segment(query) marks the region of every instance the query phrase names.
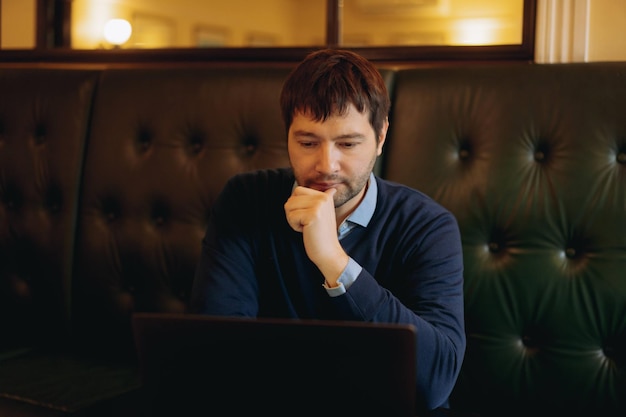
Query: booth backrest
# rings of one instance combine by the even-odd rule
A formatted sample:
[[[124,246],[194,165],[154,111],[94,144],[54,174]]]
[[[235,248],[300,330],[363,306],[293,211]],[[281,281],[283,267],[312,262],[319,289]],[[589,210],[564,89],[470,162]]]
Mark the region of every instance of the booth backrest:
[[[464,247],[467,349],[465,363],[455,394],[456,406],[496,414],[551,412],[561,415],[615,415],[626,410],[626,64],[557,64],[537,65],[406,70],[396,74],[390,137],[385,152],[384,177],[422,190],[450,209],[458,219]]]
[[[76,71],[25,69],[3,69],[0,73],[0,333],[0,352],[27,347],[35,343],[52,344],[65,343],[69,330],[70,300],[75,226],[84,148],[94,91],[100,73],[86,70]]]
[[[382,70],[392,97],[391,127],[377,171],[382,177],[418,188],[449,208],[459,220],[464,247],[467,347],[463,369],[452,398],[452,408],[488,415],[518,415],[545,412],[561,415],[626,416],[626,63],[548,64],[451,65]],[[256,66],[141,69],[0,69],[0,360],[16,348],[47,342],[69,343],[78,351],[102,354],[131,354],[130,314],[137,311],[186,312],[191,283],[210,206],[230,175],[249,170],[287,165],[286,137],[277,100],[289,67]]]
[[[110,352],[130,345],[130,314],[135,311],[185,312],[210,206],[229,177],[237,173],[258,168],[288,166],[284,129],[278,108],[279,94],[287,69],[216,68],[200,70],[110,70],[103,73],[95,101],[91,132],[86,156],[79,215],[76,255],[77,267],[74,277],[74,310],[76,328],[81,338]]]

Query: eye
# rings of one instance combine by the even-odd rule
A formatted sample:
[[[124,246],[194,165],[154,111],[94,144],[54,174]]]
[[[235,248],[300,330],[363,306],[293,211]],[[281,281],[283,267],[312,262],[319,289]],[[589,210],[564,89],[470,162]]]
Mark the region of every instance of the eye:
[[[316,145],[315,142],[309,141],[300,141],[299,143],[301,147],[306,148],[311,148],[315,146]]]
[[[340,142],[338,145],[343,148],[348,149],[350,149],[356,147],[358,144],[358,142]]]

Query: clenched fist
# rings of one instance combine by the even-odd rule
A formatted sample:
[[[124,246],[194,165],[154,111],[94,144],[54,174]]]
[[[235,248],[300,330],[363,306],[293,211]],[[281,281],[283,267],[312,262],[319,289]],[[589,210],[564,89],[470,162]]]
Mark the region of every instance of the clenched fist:
[[[287,221],[294,230],[302,233],[305,248],[307,255],[318,267],[326,279],[328,286],[336,286],[336,281],[348,263],[348,256],[340,245],[337,235],[337,222],[333,197],[336,192],[336,188],[330,188],[323,192],[301,186],[297,186],[290,197],[284,205]]]

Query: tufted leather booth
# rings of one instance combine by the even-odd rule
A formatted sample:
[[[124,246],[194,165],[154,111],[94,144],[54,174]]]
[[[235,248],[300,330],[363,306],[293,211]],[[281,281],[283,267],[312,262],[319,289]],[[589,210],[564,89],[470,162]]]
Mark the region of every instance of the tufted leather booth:
[[[82,340],[111,352],[129,346],[126,340],[129,336],[128,317],[134,311],[184,312],[206,222],[207,210],[228,178],[238,172],[264,167],[288,164],[282,121],[276,109],[280,88],[287,70],[274,69],[256,70],[223,68],[210,71],[112,70],[103,74],[95,102],[89,146],[86,155],[77,233],[77,267],[74,278],[75,321]]]
[[[2,333],[0,348],[19,348],[35,342],[55,343],[63,341],[69,312],[67,308],[70,292],[76,210],[84,144],[97,74],[92,72],[78,71],[65,74],[59,71],[47,72],[27,70],[25,71],[0,71],[0,326]]]
[[[277,104],[280,89],[289,67],[262,65],[241,67],[109,69],[0,68],[0,394],[0,415],[136,416],[136,394],[140,388],[130,332],[130,313],[137,311],[184,312],[209,207],[228,177],[240,171],[287,165],[285,134]],[[626,404],[626,63],[588,64],[512,64],[383,69],[392,97],[391,128],[377,171],[383,177],[421,189],[450,209],[460,222],[465,260],[467,354],[451,403],[454,411],[484,415],[533,415],[541,412],[575,416],[624,416]]]
[[[385,177],[421,189],[449,208],[459,220],[464,249],[467,349],[463,372],[455,392],[456,405],[485,413],[533,415],[542,409],[546,414],[602,416],[626,413],[626,64],[559,64],[516,67],[421,69],[397,73],[391,139],[386,150]]]

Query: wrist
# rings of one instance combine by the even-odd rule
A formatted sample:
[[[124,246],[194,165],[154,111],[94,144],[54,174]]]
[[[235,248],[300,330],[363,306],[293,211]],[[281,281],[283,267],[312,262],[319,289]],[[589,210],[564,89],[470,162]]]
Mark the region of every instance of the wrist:
[[[348,265],[349,259],[348,255],[342,252],[342,256],[334,257],[332,261],[327,263],[322,267],[319,268],[325,279],[325,285],[329,288],[333,288],[339,286],[338,280]]]

